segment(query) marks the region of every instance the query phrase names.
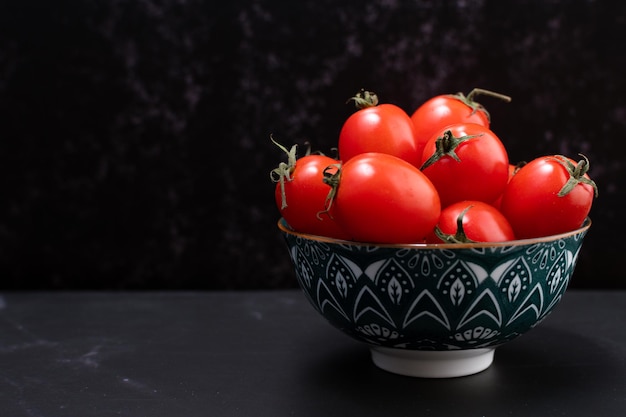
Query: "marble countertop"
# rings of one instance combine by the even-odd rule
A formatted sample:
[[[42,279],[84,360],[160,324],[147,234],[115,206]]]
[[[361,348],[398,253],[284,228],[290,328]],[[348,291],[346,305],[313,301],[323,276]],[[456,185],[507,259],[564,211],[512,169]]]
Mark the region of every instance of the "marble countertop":
[[[532,331],[496,349],[494,363],[486,370],[476,375],[449,379],[419,379],[388,373],[373,365],[366,346],[335,330],[316,312],[298,289],[277,291],[151,292],[0,292],[0,400],[3,415],[14,417],[119,416],[133,417],[276,416],[378,416],[382,415],[469,416],[622,416],[626,402],[626,331],[622,321],[626,296],[624,291],[569,291],[553,313]]]

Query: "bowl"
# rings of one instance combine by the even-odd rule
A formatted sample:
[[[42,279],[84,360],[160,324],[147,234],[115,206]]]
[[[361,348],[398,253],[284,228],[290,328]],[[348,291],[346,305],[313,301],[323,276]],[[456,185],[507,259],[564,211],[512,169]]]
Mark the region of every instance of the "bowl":
[[[349,336],[368,345],[373,363],[378,367],[396,374],[428,378],[444,378],[470,375],[487,369],[493,362],[495,349],[532,329],[549,315],[562,298],[571,279],[584,238],[591,225],[590,218],[577,230],[549,237],[494,243],[448,244],[370,244],[339,240],[294,232],[282,218],[277,224],[285,239],[298,283],[312,306],[331,324]]]

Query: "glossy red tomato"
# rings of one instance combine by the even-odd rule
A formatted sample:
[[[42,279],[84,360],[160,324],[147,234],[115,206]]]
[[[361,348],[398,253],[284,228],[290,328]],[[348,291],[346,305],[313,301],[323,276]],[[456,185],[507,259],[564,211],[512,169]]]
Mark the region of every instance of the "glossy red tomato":
[[[325,169],[340,162],[324,155],[309,154],[296,160],[296,146],[287,151],[283,146],[276,144],[289,154],[289,159],[288,163],[281,163],[278,168],[272,171],[272,180],[276,182],[275,193],[275,201],[281,215],[292,229],[298,232],[343,239],[347,239],[349,237],[332,218],[332,212],[325,212],[327,198],[330,188],[323,181]]]
[[[418,167],[421,161],[421,152],[417,145],[414,126],[408,114],[398,106],[391,104],[377,104],[378,100],[373,93],[362,92],[355,97],[359,110],[352,114],[344,123],[340,132],[338,142],[338,149],[340,158],[345,161],[359,154],[369,152],[377,152],[389,154],[401,158]]]
[[[512,228],[505,216],[498,210],[491,205],[480,201],[462,201],[453,204],[443,209],[437,227],[440,233],[434,233],[427,239],[427,243],[459,243],[482,242],[498,242],[514,240],[515,236]],[[461,226],[459,229],[459,222],[461,222]]]
[[[422,170],[435,186],[439,194],[443,208],[461,200],[475,200],[491,203],[495,202],[504,190],[508,181],[509,171],[509,163],[507,151],[498,137],[488,128],[481,125],[469,123],[450,125],[442,131],[437,132],[429,141],[424,149]]]
[[[590,211],[594,197],[597,193],[597,187],[587,174],[590,162],[585,158],[578,162],[561,155],[551,155],[537,158],[520,168],[512,178],[506,188],[502,199],[501,210],[511,224],[515,233],[518,238],[527,238],[548,236],[574,230],[581,226]]]
[[[375,243],[420,243],[435,226],[439,218],[441,208],[439,198],[433,185],[419,169],[404,160],[391,155],[380,153],[367,153],[357,155],[343,163],[338,174],[327,178],[327,182],[336,188],[332,206],[337,223],[356,241]]]
[[[474,89],[466,96],[461,93],[435,96],[422,104],[415,110],[411,116],[416,132],[416,139],[420,147],[423,148],[428,140],[437,132],[449,125],[460,123],[474,123],[482,125],[486,127],[490,127],[490,118],[489,114],[483,106],[474,100],[474,97],[479,94],[483,94],[493,96],[506,101],[511,101],[510,97],[482,89]]]
[[[517,164],[509,164],[509,171],[508,182],[512,178],[515,173],[527,162],[521,162]],[[499,210],[500,210],[503,193],[496,199],[496,200],[492,205],[498,209]]]

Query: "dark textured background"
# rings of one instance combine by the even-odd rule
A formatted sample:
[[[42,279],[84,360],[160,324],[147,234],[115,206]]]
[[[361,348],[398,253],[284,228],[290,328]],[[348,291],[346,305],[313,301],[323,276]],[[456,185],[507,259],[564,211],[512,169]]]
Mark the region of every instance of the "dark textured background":
[[[483,87],[513,96],[512,104],[487,99],[483,102],[492,113],[493,129],[507,145],[512,161],[525,160],[547,153],[586,154],[601,192],[592,209],[593,223],[571,285],[578,287],[626,288],[623,271],[625,217],[618,199],[625,185],[626,69],[626,3],[617,1],[468,1],[446,2],[385,0],[375,1],[316,1],[82,0],[0,2],[0,287],[5,288],[272,288],[296,286],[283,242],[275,227],[277,218],[268,173],[283,157],[269,141],[270,133],[287,145],[310,140],[315,148],[327,152],[335,143],[342,122],[353,110],[345,101],[362,87],[376,91],[382,101],[396,103],[409,112],[430,96]]]

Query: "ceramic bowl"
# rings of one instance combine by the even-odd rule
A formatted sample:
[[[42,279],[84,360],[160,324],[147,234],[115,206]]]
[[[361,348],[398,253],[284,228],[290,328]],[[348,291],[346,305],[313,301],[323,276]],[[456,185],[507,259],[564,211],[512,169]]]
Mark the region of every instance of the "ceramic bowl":
[[[540,323],[561,300],[569,284],[584,237],[592,223],[588,218],[580,229],[555,236],[498,243],[382,245],[350,242],[293,232],[281,218],[278,224],[287,244],[298,282],[312,306],[334,326],[353,338],[369,345],[374,365],[391,372],[411,376],[437,378],[465,376],[485,370],[492,364],[496,347],[520,336]]]

